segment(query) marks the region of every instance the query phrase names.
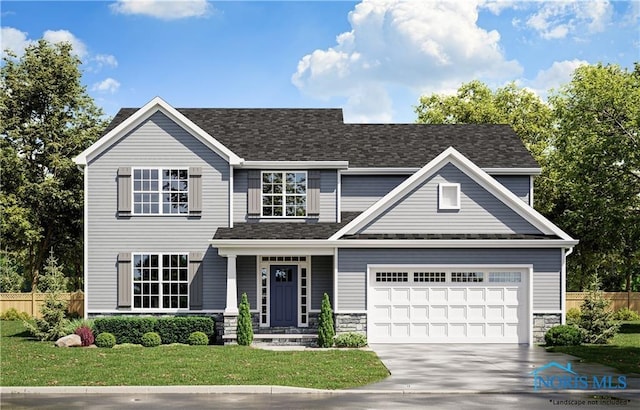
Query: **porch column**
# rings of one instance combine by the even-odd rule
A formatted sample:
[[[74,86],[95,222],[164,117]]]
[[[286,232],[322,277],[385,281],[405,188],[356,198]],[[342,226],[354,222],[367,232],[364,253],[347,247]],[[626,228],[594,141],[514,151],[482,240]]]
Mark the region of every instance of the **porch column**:
[[[224,313],[225,316],[237,316],[239,312],[238,310],[237,291],[237,282],[236,261],[237,255],[227,255],[227,283],[226,306]]]

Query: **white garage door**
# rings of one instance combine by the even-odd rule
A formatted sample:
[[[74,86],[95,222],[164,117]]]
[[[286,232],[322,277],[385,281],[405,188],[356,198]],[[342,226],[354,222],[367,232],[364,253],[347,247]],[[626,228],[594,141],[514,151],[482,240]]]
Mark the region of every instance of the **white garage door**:
[[[494,269],[456,268],[440,269],[410,268],[397,266],[390,268],[371,268],[369,274],[368,309],[368,340],[373,343],[529,343],[528,277],[526,269]]]

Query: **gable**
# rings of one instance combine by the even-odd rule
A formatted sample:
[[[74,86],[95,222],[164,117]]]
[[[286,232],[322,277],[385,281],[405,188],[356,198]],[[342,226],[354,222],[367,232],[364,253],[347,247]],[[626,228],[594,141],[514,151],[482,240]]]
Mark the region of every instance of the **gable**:
[[[397,233],[410,234],[541,234],[540,230],[536,228],[499,199],[468,176],[452,163],[448,163],[432,175],[399,199],[390,207],[356,232],[358,234],[393,234]],[[440,183],[460,183],[460,210],[438,209],[438,188]]]

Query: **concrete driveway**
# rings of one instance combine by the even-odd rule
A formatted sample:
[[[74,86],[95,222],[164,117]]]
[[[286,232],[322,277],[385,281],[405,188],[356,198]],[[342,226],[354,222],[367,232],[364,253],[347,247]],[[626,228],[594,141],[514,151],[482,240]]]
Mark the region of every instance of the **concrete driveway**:
[[[617,371],[605,366],[594,364],[580,363],[578,358],[560,353],[549,353],[542,347],[534,346],[499,344],[373,344],[372,347],[392,375],[381,382],[366,386],[363,389],[444,392],[533,392],[533,377],[529,372],[552,361],[556,362],[564,366],[570,361],[574,371],[581,375],[619,375]],[[628,389],[640,389],[640,379],[632,379],[628,376]]]

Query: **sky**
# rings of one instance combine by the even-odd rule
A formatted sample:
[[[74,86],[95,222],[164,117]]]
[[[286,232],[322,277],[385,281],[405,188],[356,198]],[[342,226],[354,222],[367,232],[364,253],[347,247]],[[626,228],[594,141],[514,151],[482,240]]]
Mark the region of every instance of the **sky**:
[[[245,2],[192,0],[42,1],[1,1],[1,47],[20,55],[27,45],[42,38],[52,42],[69,41],[82,63],[83,81],[89,94],[107,115],[113,116],[121,107],[140,107],[158,95],[175,107],[287,107],[292,108],[343,107],[346,122],[414,122],[420,96],[435,93],[452,95],[461,84],[477,79],[494,88],[513,82],[529,89],[545,100],[549,91],[569,82],[574,69],[582,64],[610,63],[633,69],[634,62],[640,62],[640,1],[556,1],[534,2],[494,0],[435,1],[403,0]]]

